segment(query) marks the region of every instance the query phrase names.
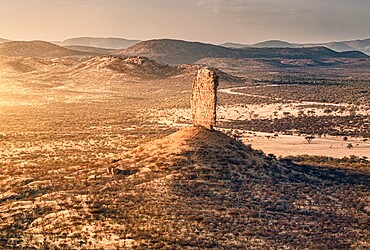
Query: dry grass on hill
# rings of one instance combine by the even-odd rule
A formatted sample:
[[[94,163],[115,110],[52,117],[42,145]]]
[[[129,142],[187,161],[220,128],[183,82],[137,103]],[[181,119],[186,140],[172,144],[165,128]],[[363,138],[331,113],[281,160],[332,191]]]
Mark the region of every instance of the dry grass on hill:
[[[77,166],[58,171],[41,172],[22,178],[12,178],[12,173],[8,172],[1,176],[1,224],[0,243],[3,247],[52,248],[112,249],[127,247],[135,248],[168,249],[184,248],[193,249],[213,248],[218,249],[226,248],[243,249],[248,246],[252,249],[273,247],[290,249],[303,248],[369,248],[370,234],[368,226],[370,218],[369,195],[369,174],[335,169],[296,165],[288,161],[280,161],[271,156],[267,156],[220,132],[194,127],[188,127],[171,135],[140,146],[130,151],[115,163],[103,162],[93,164],[88,167]]]

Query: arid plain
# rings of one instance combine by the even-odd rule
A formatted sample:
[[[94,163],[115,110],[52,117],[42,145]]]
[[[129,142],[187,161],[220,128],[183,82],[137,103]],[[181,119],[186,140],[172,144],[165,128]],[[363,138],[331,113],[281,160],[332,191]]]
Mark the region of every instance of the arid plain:
[[[254,249],[278,247],[288,249],[325,247],[364,249],[369,248],[370,196],[370,58],[364,54],[339,54],[319,48],[298,52],[314,54],[297,55],[294,49],[287,51],[252,51],[253,56],[247,57],[247,50],[232,50],[235,56],[226,58],[228,48],[203,45],[165,40],[139,43],[125,50],[107,50],[83,47],[67,48],[44,42],[7,42],[0,45],[0,247],[34,249],[68,249],[165,248],[170,249],[243,248],[247,245]],[[204,66],[216,68],[220,78],[218,110],[217,134],[186,127],[191,124],[190,101],[192,83],[198,69]],[[162,52],[165,46],[177,48],[188,57],[183,63],[167,64],[179,59]],[[210,53],[200,58],[196,53],[198,46],[209,46]],[[315,57],[317,51],[329,54],[324,58]],[[271,52],[279,54],[270,59],[263,56]]]

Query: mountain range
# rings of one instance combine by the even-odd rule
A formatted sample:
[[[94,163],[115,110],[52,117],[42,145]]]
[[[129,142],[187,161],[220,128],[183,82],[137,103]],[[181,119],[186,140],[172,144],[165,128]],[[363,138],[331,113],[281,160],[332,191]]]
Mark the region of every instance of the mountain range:
[[[325,47],[295,48],[276,48],[272,47],[266,48],[255,48],[251,47],[243,48],[228,48],[221,46],[196,42],[191,42],[179,40],[165,39],[161,39],[159,40],[151,40],[138,43],[126,49],[117,51],[115,55],[144,56],[163,63],[174,64],[190,64],[204,58],[273,58],[296,59],[307,59],[320,60],[326,58],[369,58],[366,54],[357,51],[339,52],[334,51]]]
[[[249,47],[262,48],[289,48],[312,47],[326,47],[333,50],[340,52],[349,51],[360,51],[369,55],[370,55],[370,39],[364,39],[360,40],[341,41],[322,43],[292,43],[284,41],[276,40],[270,40],[250,45],[246,44],[230,42],[226,43],[220,45],[231,48],[245,48]]]
[[[323,43],[293,43],[285,41],[277,40],[270,40],[257,43],[253,44],[248,44],[229,42],[221,44],[219,45],[228,48],[245,48],[249,47],[260,48],[289,48],[312,47],[326,47],[333,50],[340,52],[347,51],[353,51],[355,50],[363,52],[370,55],[370,38],[366,39],[362,39],[342,41],[335,41]],[[57,42],[51,42],[61,46],[79,46],[94,47],[106,49],[125,49],[138,43],[142,41],[138,40],[119,38],[113,38],[91,37],[76,37]],[[11,40],[0,38],[0,43],[5,42]],[[165,40],[171,40],[169,39],[162,39]]]
[[[345,59],[369,59],[369,56],[359,51],[353,51],[339,52],[323,47],[279,48],[274,47],[256,48],[252,47],[242,48],[229,48],[218,45],[169,39],[158,39],[140,42],[126,49],[117,50],[83,46],[67,46],[65,47],[42,41],[34,41],[26,42],[20,41],[4,42],[0,44],[0,56],[47,58],[48,57],[85,56],[110,55],[121,57],[139,56],[148,58],[162,63],[175,65],[176,64],[193,64],[200,60],[209,58],[256,59],[265,59],[269,60],[273,59],[284,60],[310,60],[319,63],[328,59],[334,59],[338,62]]]

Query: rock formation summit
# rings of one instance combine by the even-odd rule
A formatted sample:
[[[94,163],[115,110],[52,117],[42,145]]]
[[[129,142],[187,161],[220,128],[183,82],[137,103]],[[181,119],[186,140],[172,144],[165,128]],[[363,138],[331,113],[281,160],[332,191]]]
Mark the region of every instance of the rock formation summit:
[[[192,121],[195,126],[202,126],[206,128],[211,129],[216,125],[216,117],[217,95],[217,88],[219,84],[218,80],[219,78],[215,71],[207,68],[204,68],[199,70],[197,75],[192,86],[193,91],[191,103],[192,113]]]

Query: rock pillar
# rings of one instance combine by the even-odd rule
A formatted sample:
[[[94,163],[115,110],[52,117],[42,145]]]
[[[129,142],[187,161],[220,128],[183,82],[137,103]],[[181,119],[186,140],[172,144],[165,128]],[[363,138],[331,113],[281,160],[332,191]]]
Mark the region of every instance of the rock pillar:
[[[217,88],[219,83],[218,81],[219,77],[217,76],[215,71],[207,68],[199,69],[197,76],[194,80],[192,87],[192,97],[191,101],[192,115],[192,123],[196,126],[202,126],[209,129],[213,129],[216,124],[216,116],[217,94]]]

